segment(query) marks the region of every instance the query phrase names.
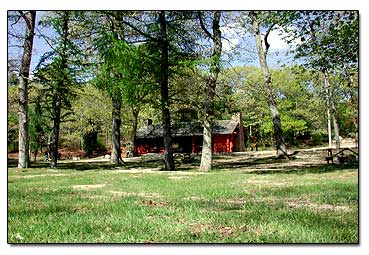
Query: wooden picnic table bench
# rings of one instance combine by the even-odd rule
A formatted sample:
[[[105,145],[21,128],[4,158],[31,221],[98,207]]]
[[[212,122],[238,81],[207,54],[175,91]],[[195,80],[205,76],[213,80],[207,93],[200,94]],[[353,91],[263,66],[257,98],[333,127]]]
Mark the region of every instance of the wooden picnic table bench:
[[[346,162],[353,163],[353,161],[356,161],[356,157],[355,156],[347,155],[349,156],[344,155],[343,151],[350,151],[354,154],[358,156],[358,153],[354,151],[349,148],[343,148],[339,151],[337,153],[333,154],[333,150],[332,148],[328,148],[327,150],[328,156],[326,157],[327,165],[330,162],[334,163],[333,160],[336,156],[337,158],[339,163],[344,163]]]
[[[191,154],[192,153],[177,153],[176,152],[175,157],[178,157],[182,163],[192,163],[193,159],[194,159]]]

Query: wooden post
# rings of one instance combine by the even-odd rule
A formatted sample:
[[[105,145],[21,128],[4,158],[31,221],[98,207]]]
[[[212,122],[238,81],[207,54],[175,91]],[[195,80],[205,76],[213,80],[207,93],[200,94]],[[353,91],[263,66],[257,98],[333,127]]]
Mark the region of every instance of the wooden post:
[[[192,153],[193,153],[197,152],[194,150],[196,150],[195,143],[195,137],[193,134],[192,139]]]
[[[226,146],[227,152],[231,152],[230,149],[230,144],[229,135],[227,135],[227,141]]]

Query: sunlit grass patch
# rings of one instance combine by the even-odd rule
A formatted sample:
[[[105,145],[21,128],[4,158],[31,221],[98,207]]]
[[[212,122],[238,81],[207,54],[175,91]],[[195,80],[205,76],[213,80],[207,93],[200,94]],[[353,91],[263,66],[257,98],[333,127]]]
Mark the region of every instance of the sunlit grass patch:
[[[358,173],[356,168],[319,171],[305,169],[301,172],[277,173],[269,174],[251,173],[236,169],[212,171],[206,174],[188,170],[176,172],[156,171],[141,171],[127,166],[123,169],[105,169],[99,164],[95,167],[90,165],[87,170],[78,170],[62,167],[55,171],[44,168],[33,168],[23,171],[13,168],[8,170],[8,242],[13,243],[179,243],[358,243]]]

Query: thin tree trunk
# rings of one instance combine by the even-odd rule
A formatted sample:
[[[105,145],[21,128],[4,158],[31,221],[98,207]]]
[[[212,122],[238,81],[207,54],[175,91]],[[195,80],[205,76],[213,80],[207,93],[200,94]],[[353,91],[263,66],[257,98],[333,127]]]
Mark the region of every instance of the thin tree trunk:
[[[331,120],[330,105],[329,94],[328,81],[326,76],[324,73],[324,85],[326,93],[326,98],[327,116],[327,123],[328,137],[329,147],[333,146],[332,145],[332,141],[331,124]]]
[[[32,161],[36,162],[37,158],[38,149],[38,145],[36,143],[36,147],[34,151],[34,160]]]
[[[332,138],[331,123],[331,116],[329,108],[327,110],[327,121],[328,137],[329,147],[333,146],[332,145]]]
[[[241,152],[245,151],[245,141],[244,136],[245,136],[244,132],[244,128],[243,123],[242,116],[241,112],[239,112],[233,117],[239,124],[239,131],[237,139],[237,143],[234,148],[236,152],[237,151]]]
[[[35,25],[36,11],[31,11],[25,14],[21,12],[26,24],[26,29],[24,45],[24,49],[22,59],[20,74],[19,91],[18,97],[19,101],[19,111],[18,115],[19,123],[19,151],[18,168],[27,168],[29,165],[29,136],[28,105],[28,86],[29,72],[32,55],[33,42]]]
[[[105,146],[107,149],[109,142],[109,133],[107,129],[105,132]]]
[[[60,96],[61,96],[59,91],[54,94],[53,105],[53,112],[54,116],[53,121],[53,129],[51,139],[50,149],[49,154],[51,162],[50,165],[51,168],[55,168],[57,167],[58,153],[59,131],[60,133],[60,117],[61,113]]]
[[[330,110],[332,117],[333,125],[335,136],[336,149],[338,150],[340,149],[340,145],[339,128],[337,118],[337,112],[333,96],[332,86],[330,85],[329,78],[328,74],[325,71],[324,76],[325,81],[327,92],[328,90],[328,101],[329,107],[328,105],[328,110]]]
[[[339,150],[340,148],[340,134],[339,127],[337,119],[337,111],[334,103],[333,100],[331,101],[332,115],[333,125],[335,136],[336,149]]]
[[[112,99],[112,145],[111,162],[117,164],[123,163],[122,162],[121,156],[120,137],[121,115],[121,100],[120,96],[113,96]]]
[[[160,81],[161,97],[162,117],[164,133],[164,152],[165,170],[170,171],[176,170],[175,169],[172,146],[171,128],[170,111],[168,80],[168,71],[169,67],[168,58],[168,48],[167,29],[166,24],[165,11],[161,11],[159,14],[160,34],[161,48],[161,74]]]
[[[270,110],[273,124],[274,132],[274,138],[276,142],[277,154],[277,159],[282,157],[287,156],[287,151],[283,135],[283,131],[278,108],[273,94],[271,80],[271,76],[267,62],[266,57],[268,48],[269,46],[265,40],[266,47],[265,51],[262,44],[262,40],[260,32],[260,26],[257,20],[257,16],[255,12],[251,12],[252,25],[260,64],[261,70],[264,76],[264,88],[265,94]]]
[[[356,99],[355,100],[356,96],[354,96],[354,91],[352,90],[350,90],[350,101],[352,106],[355,106],[353,107],[354,111],[354,119],[353,123],[355,127],[355,144],[357,148],[358,146],[358,137],[359,139],[358,132],[358,115],[357,111],[358,107],[358,103]],[[352,76],[350,76],[350,81],[348,85],[349,88],[353,83],[354,85],[354,80]]]
[[[137,132],[138,120],[139,111],[134,109],[133,110],[133,118],[134,116],[133,125],[132,134],[131,138],[131,142],[130,151],[129,150],[130,157],[132,157],[136,156],[136,149],[135,151],[136,143],[136,136]]]
[[[214,45],[212,54],[211,59],[210,69],[210,73],[206,80],[205,94],[204,111],[204,120],[203,124],[204,128],[203,133],[203,143],[202,150],[200,167],[200,171],[206,172],[211,170],[212,168],[213,139],[212,135],[214,112],[214,105],[213,103],[216,91],[216,84],[219,72],[220,72],[220,58],[222,50],[221,34],[220,25],[219,26],[221,14],[220,11],[215,11],[213,18],[212,31],[212,35],[203,24],[201,18],[201,14],[199,14],[201,25],[204,31],[212,40]]]
[[[53,95],[52,107],[53,109],[53,129],[51,139],[50,149],[49,154],[51,162],[50,165],[51,168],[56,168],[58,159],[58,148],[60,128],[61,118],[61,112],[63,92],[62,92],[65,86],[65,81],[61,78],[58,82],[56,89]],[[69,12],[65,10],[62,22],[63,22],[62,31],[62,47],[60,56],[61,58],[60,66],[60,70],[64,75],[68,67],[67,64],[67,51],[68,47],[69,25]]]

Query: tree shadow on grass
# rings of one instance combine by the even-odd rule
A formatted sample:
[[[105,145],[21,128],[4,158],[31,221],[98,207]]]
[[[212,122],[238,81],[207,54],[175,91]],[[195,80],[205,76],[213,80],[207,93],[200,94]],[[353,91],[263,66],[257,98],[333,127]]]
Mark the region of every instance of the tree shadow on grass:
[[[154,160],[156,161],[132,162],[125,162],[122,164],[116,164],[108,162],[82,162],[84,161],[78,162],[79,161],[74,162],[70,162],[58,161],[57,170],[74,170],[78,171],[99,170],[122,170],[141,169],[145,168],[146,169],[156,169],[164,167],[164,163],[160,160]],[[47,162],[32,162],[29,168],[32,169],[50,169],[50,164]],[[17,161],[8,160],[8,168],[17,168]]]
[[[296,167],[297,166],[286,167],[282,169],[267,169],[265,170],[261,169],[257,169],[250,171],[244,173],[248,174],[299,174],[304,175],[302,174],[319,173],[326,173],[345,170],[354,169],[358,169],[358,165],[357,163],[353,163],[351,164],[334,164],[326,165],[328,164],[306,166],[302,166]]]
[[[288,159],[278,159],[273,156],[267,156],[265,157],[241,159],[232,161],[215,163],[213,169],[216,170],[245,170],[246,175],[247,174],[295,174],[320,173],[324,173],[342,170],[351,169],[358,169],[359,165],[358,163],[331,164],[327,165],[324,161],[312,162],[307,162],[303,160],[294,158]]]
[[[287,163],[290,161],[287,159],[276,159],[276,157],[272,156],[267,156],[269,157],[255,158],[250,158],[239,161],[240,160],[224,162],[216,163],[216,161],[213,165],[213,169],[217,170],[220,169],[230,169],[246,167],[259,166],[269,164],[274,164]]]
[[[347,164],[333,164],[328,165],[323,162],[310,163],[295,159],[277,159],[273,156],[255,157],[251,157],[245,158],[244,156],[234,155],[229,156],[227,155],[222,158],[230,160],[216,162],[218,158],[213,162],[213,171],[241,170],[248,174],[296,174],[319,173],[323,173],[349,169],[354,169],[359,167],[359,163]],[[158,171],[164,170],[164,163],[162,159],[158,160],[139,161],[125,162],[119,165],[108,162],[103,162],[99,161],[95,162],[91,161],[87,162],[79,161],[73,162],[69,161],[65,162],[62,160],[58,162],[57,170],[74,170],[78,171],[99,170],[134,170],[152,169]],[[176,170],[181,171],[197,171],[201,159],[194,157],[191,162],[185,163],[179,160],[176,161]],[[50,169],[49,162],[37,161],[39,162],[32,162],[30,168],[33,169]],[[17,160],[8,160],[8,168],[17,168]]]

